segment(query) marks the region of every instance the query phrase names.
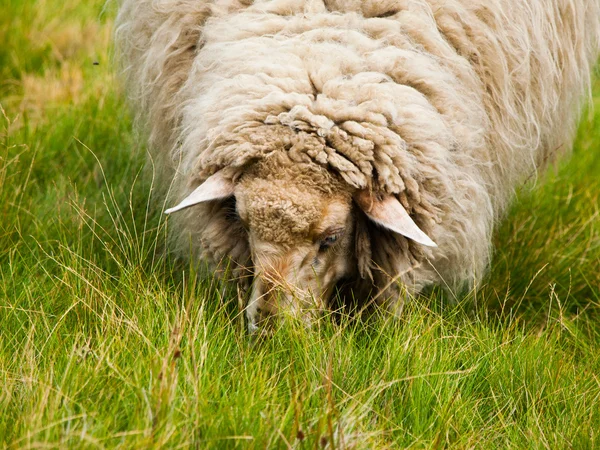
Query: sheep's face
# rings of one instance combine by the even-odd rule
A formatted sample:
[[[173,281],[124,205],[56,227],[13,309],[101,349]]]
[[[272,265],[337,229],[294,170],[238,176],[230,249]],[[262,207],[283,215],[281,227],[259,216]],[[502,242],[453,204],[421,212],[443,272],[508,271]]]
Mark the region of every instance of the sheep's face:
[[[166,212],[171,213],[199,203],[235,196],[237,214],[246,231],[254,270],[254,278],[247,310],[250,331],[256,331],[264,323],[283,312],[288,312],[308,321],[326,304],[338,280],[357,272],[357,256],[355,252],[355,219],[361,210],[372,220],[389,231],[401,234],[424,245],[436,245],[417,226],[395,196],[375,194],[371,191],[352,188],[326,169],[314,163],[291,163],[283,157],[274,156],[254,164],[235,176],[219,172],[208,179],[177,206]]]
[[[247,311],[250,331],[254,331],[264,322],[282,312],[292,313],[308,321],[319,311],[330,296],[336,283],[353,270],[353,217],[351,193],[343,185],[325,177],[321,186],[306,179],[273,178],[272,173],[267,176],[253,174],[243,177],[235,190],[237,213],[247,231],[254,268],[254,279]],[[329,190],[321,189],[325,185]]]

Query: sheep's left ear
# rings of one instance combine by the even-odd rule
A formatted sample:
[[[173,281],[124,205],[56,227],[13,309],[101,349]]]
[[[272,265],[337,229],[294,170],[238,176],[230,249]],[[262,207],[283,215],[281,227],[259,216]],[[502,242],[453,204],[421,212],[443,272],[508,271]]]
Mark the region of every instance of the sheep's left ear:
[[[226,198],[232,196],[234,192],[234,184],[232,180],[224,175],[221,170],[210,177],[196,189],[178,205],[165,211],[165,214],[169,214],[200,203]]]
[[[368,217],[376,223],[390,230],[413,240],[425,246],[438,247],[433,240],[419,228],[402,205],[394,195],[387,195],[382,199],[378,198],[370,192],[366,190],[360,190],[354,197],[355,201]]]

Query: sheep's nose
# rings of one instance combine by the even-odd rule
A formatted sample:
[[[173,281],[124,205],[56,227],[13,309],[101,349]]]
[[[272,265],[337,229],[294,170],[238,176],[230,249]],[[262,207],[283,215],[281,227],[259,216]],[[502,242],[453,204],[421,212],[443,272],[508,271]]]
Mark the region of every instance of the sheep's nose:
[[[250,333],[254,333],[258,331],[265,331],[280,309],[281,303],[285,301],[285,298],[275,284],[266,280],[261,277],[256,277],[253,284],[250,297],[246,311],[248,323],[248,329]]]

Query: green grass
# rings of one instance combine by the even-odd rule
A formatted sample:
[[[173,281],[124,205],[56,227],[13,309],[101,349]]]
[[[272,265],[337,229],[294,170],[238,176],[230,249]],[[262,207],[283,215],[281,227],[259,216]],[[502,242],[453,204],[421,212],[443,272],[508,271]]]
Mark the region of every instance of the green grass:
[[[325,317],[310,331],[292,322],[266,341],[254,342],[246,335],[235,289],[207,276],[197,278],[192,269],[164,256],[165,228],[158,206],[149,203],[150,179],[142,174],[144,154],[115,81],[109,48],[114,7],[103,8],[103,0],[83,2],[75,0],[4,1],[0,14],[0,244],[0,448],[79,447],[328,448],[600,448],[600,83],[594,84],[595,115],[587,115],[580,128],[574,158],[523,191],[495,240],[496,251],[491,273],[477,289],[450,305],[436,292],[411,304],[401,320],[378,316],[366,321]]]

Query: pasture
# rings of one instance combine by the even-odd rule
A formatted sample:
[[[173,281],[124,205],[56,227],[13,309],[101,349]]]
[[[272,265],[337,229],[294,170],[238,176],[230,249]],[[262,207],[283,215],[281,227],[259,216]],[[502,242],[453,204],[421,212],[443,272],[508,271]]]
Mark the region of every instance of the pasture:
[[[116,6],[103,0],[4,0],[0,13],[0,375],[0,448],[409,448],[598,448],[600,439],[600,75],[593,84],[593,107],[583,115],[573,156],[521,189],[509,216],[496,233],[493,266],[482,284],[457,299],[436,290],[410,304],[399,321],[378,313],[368,319],[324,316],[311,330],[291,321],[265,341],[250,340],[245,329],[241,300],[234,288],[165,255],[167,224],[160,205],[152,201],[152,176],[143,170],[145,155],[144,139],[132,132],[132,120],[117,79],[112,57],[112,27]]]

